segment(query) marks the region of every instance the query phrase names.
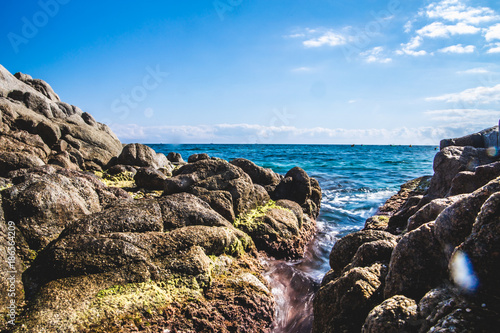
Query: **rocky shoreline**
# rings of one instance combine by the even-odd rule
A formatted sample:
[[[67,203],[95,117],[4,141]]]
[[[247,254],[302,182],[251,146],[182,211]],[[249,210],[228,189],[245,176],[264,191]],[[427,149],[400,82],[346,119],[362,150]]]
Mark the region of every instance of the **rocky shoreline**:
[[[500,289],[497,284],[500,273],[500,165],[498,151],[498,126],[462,138],[443,140],[434,161],[434,175],[413,180],[401,186],[400,192],[389,199],[376,215],[367,220],[362,230],[346,236],[335,243],[330,255],[330,271],[324,276],[321,286],[314,299],[314,333],[332,332],[495,332],[500,324]]]
[[[165,156],[142,144],[123,145],[106,125],[96,122],[91,115],[62,101],[47,83],[21,73],[12,75],[0,65],[0,296],[0,331],[8,332],[268,332],[274,320],[275,302],[264,275],[263,258],[289,259],[301,257],[307,244],[315,234],[315,221],[320,210],[321,190],[317,181],[296,166],[284,176],[260,167],[248,160],[238,159],[229,162],[202,154],[191,155],[186,163],[180,155],[173,152]]]

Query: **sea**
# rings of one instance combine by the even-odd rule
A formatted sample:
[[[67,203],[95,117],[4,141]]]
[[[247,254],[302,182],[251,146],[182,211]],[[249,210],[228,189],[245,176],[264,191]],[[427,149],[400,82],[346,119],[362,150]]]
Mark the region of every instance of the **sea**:
[[[319,288],[322,278],[329,269],[329,254],[334,244],[339,238],[363,228],[365,220],[375,214],[377,210],[389,197],[397,192],[402,184],[417,177],[434,174],[432,167],[434,157],[439,148],[431,146],[323,145],[263,145],[189,144],[172,145],[164,144],[150,144],[149,146],[161,153],[178,152],[186,161],[191,154],[203,153],[230,161],[236,158],[247,158],[262,167],[269,168],[280,174],[284,174],[293,167],[301,167],[312,177],[318,179],[322,192],[322,198],[320,214],[317,220],[317,235],[309,245],[303,259],[291,261],[273,260],[266,262],[267,270],[265,275],[271,287],[277,303],[276,318],[272,333],[311,333],[313,319],[312,302],[315,291]]]

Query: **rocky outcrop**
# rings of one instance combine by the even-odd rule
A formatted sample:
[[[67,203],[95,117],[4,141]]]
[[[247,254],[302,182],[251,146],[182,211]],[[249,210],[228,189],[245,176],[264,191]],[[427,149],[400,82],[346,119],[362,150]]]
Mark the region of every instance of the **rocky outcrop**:
[[[263,257],[299,258],[315,232],[315,224],[321,193],[317,181],[298,168],[293,168],[285,178],[242,158],[232,163],[203,154],[192,155],[186,165],[179,153],[171,153],[166,156],[142,144],[122,145],[108,128],[78,108],[62,102],[48,84],[20,73],[13,76],[0,66],[0,296],[0,316],[7,319],[12,312],[17,314],[15,325],[0,320],[0,331],[25,332],[116,332],[120,331],[175,332],[269,332],[275,315],[275,299],[264,276]],[[270,197],[285,179],[278,196],[284,197],[274,203]],[[11,299],[15,299],[16,309],[8,309]]]
[[[62,102],[49,85],[41,80],[33,79],[28,75],[17,73],[15,77],[0,65],[0,130],[2,134],[0,138],[0,176],[5,177],[9,171],[24,168],[35,167],[47,164],[70,166],[75,169],[91,170],[105,167],[112,158],[117,156],[121,150],[121,144],[117,138],[106,125],[96,122],[91,115],[83,112],[78,108]]]
[[[273,200],[287,199],[299,203],[302,207],[305,213],[315,219],[319,214],[321,199],[321,190],[319,184],[316,179],[310,178],[304,170],[298,167],[295,167],[288,171],[285,176],[276,187],[274,191],[269,194]]]
[[[489,332],[497,330],[499,324],[500,300],[497,283],[500,272],[500,262],[498,254],[500,250],[499,224],[500,212],[500,179],[497,150],[492,147],[497,144],[498,128],[495,127],[467,137],[443,141],[434,161],[434,176],[415,192],[410,188],[419,188],[408,184],[422,183],[422,179],[409,182],[378,211],[377,215],[367,220],[364,230],[348,235],[337,241],[332,250],[330,260],[331,269],[325,276],[314,303],[314,332],[340,331],[359,332]],[[345,294],[351,294],[363,286],[364,293],[355,298],[339,298],[338,293],[347,276],[355,277],[344,289]],[[387,265],[382,274],[368,279],[366,274],[359,275],[359,268],[373,267],[373,265]]]

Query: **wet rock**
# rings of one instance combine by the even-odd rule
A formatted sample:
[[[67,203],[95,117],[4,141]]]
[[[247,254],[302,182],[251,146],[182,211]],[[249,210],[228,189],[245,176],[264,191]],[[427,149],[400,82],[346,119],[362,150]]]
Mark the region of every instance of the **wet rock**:
[[[271,199],[276,200],[285,199],[297,202],[301,205],[305,213],[314,219],[318,216],[321,202],[321,190],[316,179],[310,178],[304,170],[298,167],[295,167],[288,171],[287,173],[271,194]]]
[[[477,216],[480,211],[483,204],[493,193],[500,191],[500,178],[491,182],[469,195],[467,195],[444,210],[436,219],[435,232],[436,238],[442,246],[444,252],[449,260],[455,247],[461,244],[468,236],[471,232]]]
[[[372,309],[368,315],[362,328],[362,333],[383,333],[410,332],[415,331],[419,323],[417,320],[417,305],[414,300],[400,295],[396,295],[386,300],[379,305]]]
[[[378,214],[368,218],[365,222],[365,224],[363,230],[377,230],[384,231],[387,229],[390,217],[387,215]]]
[[[385,283],[384,296],[387,298],[397,295],[403,295],[413,299],[420,299],[426,292],[439,284],[446,276],[446,270],[447,262],[442,254],[440,245],[435,238],[434,231],[435,227],[433,222],[423,225],[415,230],[409,232],[402,237],[393,251],[390,262],[388,274]]]
[[[351,332],[359,332],[368,314],[372,308],[383,300],[382,295],[383,283],[386,272],[386,268],[382,263],[377,263],[369,267],[357,267],[345,272],[342,276],[323,285],[314,298],[314,318],[313,333],[342,331]]]
[[[128,165],[142,167],[150,167],[156,169],[165,167],[172,168],[171,164],[165,156],[165,155],[160,153],[156,153],[153,149],[145,145],[136,143],[132,144],[129,144],[125,146],[116,161],[116,164]]]
[[[459,195],[443,198],[433,200],[421,208],[413,215],[408,219],[408,223],[407,230],[410,231],[414,230],[424,224],[435,220],[443,210],[458,201],[464,197],[464,195]]]
[[[371,230],[364,230],[347,235],[336,242],[330,254],[330,265],[333,270],[338,276],[343,270],[352,260],[359,248],[365,243],[381,240],[386,240],[391,243],[396,241],[397,237],[385,231]]]
[[[204,153],[199,153],[201,154],[194,154],[188,157],[188,163],[194,163],[201,160],[205,160],[210,159],[210,156],[208,154]]]
[[[144,167],[139,169],[135,175],[134,178],[136,184],[139,188],[143,188],[149,190],[163,190],[165,181],[168,177],[160,171],[150,167]]]
[[[258,184],[264,186],[271,185],[277,185],[281,180],[280,176],[270,169],[261,167],[257,165],[251,161],[242,158],[238,158],[231,161],[230,163],[241,168],[244,172],[248,174],[252,180],[254,184]]]
[[[464,193],[469,193],[473,192],[481,187],[485,185],[492,180],[500,176],[500,162],[495,162],[490,164],[479,166],[473,172],[469,171],[464,171],[460,172],[454,177],[452,181],[450,190],[448,194],[451,196]]]
[[[279,202],[282,206],[270,204],[260,207],[255,210],[245,214],[235,221],[234,225],[248,234],[255,242],[257,249],[264,251],[269,255],[278,259],[287,258],[298,258],[303,256],[306,244],[311,240],[315,232],[315,223],[310,218],[302,216],[302,210],[298,204],[287,200],[283,200]]]

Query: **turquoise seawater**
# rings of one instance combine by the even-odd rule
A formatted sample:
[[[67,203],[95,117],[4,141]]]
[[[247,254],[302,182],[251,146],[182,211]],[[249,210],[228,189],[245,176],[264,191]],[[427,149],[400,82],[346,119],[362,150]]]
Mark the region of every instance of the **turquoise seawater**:
[[[204,153],[230,161],[236,158],[246,158],[263,167],[273,169],[276,173],[284,174],[290,169],[296,166],[303,168],[308,174],[319,181],[323,195],[321,209],[318,221],[318,234],[310,246],[304,259],[291,262],[276,261],[271,263],[268,276],[278,303],[278,314],[274,332],[310,332],[312,316],[312,297],[322,278],[329,269],[329,253],[336,240],[347,234],[361,229],[366,219],[374,214],[378,208],[392,195],[398,191],[401,184],[420,176],[433,174],[432,163],[437,150],[435,146],[389,146],[357,145],[352,147],[348,145],[197,145],[190,144],[180,145],[159,145],[150,144],[152,148],[161,153],[179,152],[186,161],[191,154]]]

